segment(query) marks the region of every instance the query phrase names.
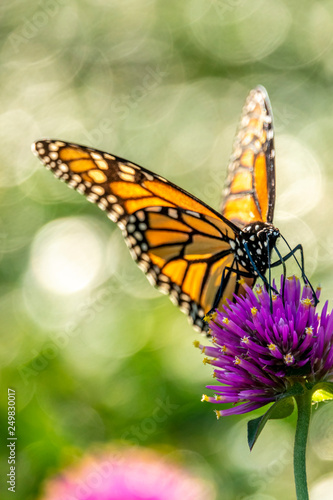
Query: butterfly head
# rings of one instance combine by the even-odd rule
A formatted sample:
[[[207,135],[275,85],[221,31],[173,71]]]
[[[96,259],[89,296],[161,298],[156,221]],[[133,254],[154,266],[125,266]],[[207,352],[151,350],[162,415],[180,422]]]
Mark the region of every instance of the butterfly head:
[[[263,274],[266,272],[271,255],[271,251],[275,245],[280,233],[278,229],[270,223],[258,222],[254,222],[243,228],[239,236],[240,241],[239,243],[243,248],[240,253],[238,250],[238,255],[243,252],[242,259],[238,259],[243,266],[248,270],[253,272],[253,262],[258,272]]]

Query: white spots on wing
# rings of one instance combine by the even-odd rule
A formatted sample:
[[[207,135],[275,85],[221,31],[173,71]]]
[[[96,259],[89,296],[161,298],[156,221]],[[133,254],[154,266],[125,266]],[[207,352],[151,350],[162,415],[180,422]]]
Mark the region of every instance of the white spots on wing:
[[[159,277],[159,279],[160,281],[168,283],[170,280],[171,279],[167,276],[163,274],[162,273]]]
[[[120,171],[126,174],[129,174],[130,176],[134,176],[136,172],[134,168],[127,165],[122,164],[124,163],[120,163],[118,164]]]
[[[191,215],[197,218],[200,218],[200,214],[196,212],[188,210],[185,212],[189,215]]]
[[[57,143],[51,143],[48,145],[49,151],[56,152],[59,150],[59,145],[58,147]]]
[[[147,225],[146,224],[142,222],[141,224],[140,222],[138,226],[141,231],[145,231],[147,229]]]
[[[141,210],[137,212],[136,215],[137,219],[140,221],[146,220],[145,219],[145,213]]]
[[[72,176],[72,180],[76,183],[80,183],[82,181],[82,177],[81,176],[77,174],[73,174]]]
[[[158,213],[162,211],[162,207],[158,206],[153,206],[148,208],[149,212],[154,212]]]
[[[150,283],[150,284],[154,286],[156,284],[156,280],[155,277],[154,277],[149,273],[146,274],[148,280]]]
[[[108,169],[108,165],[106,161],[103,159],[99,159],[101,160],[96,160],[95,162],[99,169],[103,170],[107,170]]]
[[[237,251],[237,253],[239,256],[243,256],[244,254],[244,252],[239,248]]]
[[[112,155],[108,153],[105,153],[103,154],[104,158],[111,160],[115,160],[115,157]]]
[[[126,227],[127,231],[130,233],[134,232],[136,228],[134,224],[132,223],[128,223]]]
[[[170,290],[170,286],[166,283],[161,283],[163,284],[159,284],[158,287],[161,292],[161,293],[165,294],[169,294]]]
[[[138,232],[140,231],[136,231],[134,232],[134,236],[138,241],[142,241],[143,237],[142,233]]]
[[[101,199],[100,197],[99,204],[104,206],[105,207],[109,206],[108,205],[108,201],[104,198],[102,197]]]
[[[234,250],[236,246],[235,241],[231,240],[229,240],[230,247]]]
[[[154,180],[154,176],[149,173],[142,170],[142,174],[144,175],[147,180],[152,181]]]
[[[89,153],[91,154],[92,159],[97,160],[102,160],[102,156],[98,153],[94,152]]]
[[[93,193],[89,193],[86,198],[89,202],[96,203],[96,202],[98,199],[98,195]]]
[[[169,218],[170,217],[176,219],[178,219],[178,214],[177,210],[173,208],[169,208],[168,211]]]
[[[142,251],[147,251],[148,250],[148,246],[146,242],[145,244],[144,241],[141,245]]]
[[[178,303],[178,299],[174,294],[170,294],[170,299],[173,304],[177,306],[179,302]]]
[[[108,218],[114,222],[117,222],[118,218],[114,212],[111,211],[107,213]]]
[[[138,264],[139,268],[144,272],[147,273],[147,272],[149,268],[149,263],[141,260]]]
[[[124,210],[122,206],[118,204],[114,204],[112,208],[114,208],[112,209],[118,213],[118,214],[122,215],[124,214]]]
[[[119,177],[124,181],[131,182],[135,182],[135,177],[132,175],[124,173],[120,171],[121,172],[118,172]]]
[[[66,164],[62,163],[59,165],[59,169],[63,172],[68,172],[69,168]]]
[[[105,194],[105,191],[103,187],[99,185],[94,185],[91,187],[91,191],[96,194],[101,196]]]
[[[76,188],[76,189],[80,194],[84,194],[86,190],[86,186],[83,184],[79,184]]]
[[[112,195],[108,195],[107,198],[108,202],[112,204],[116,203],[118,200],[115,196],[111,194]]]

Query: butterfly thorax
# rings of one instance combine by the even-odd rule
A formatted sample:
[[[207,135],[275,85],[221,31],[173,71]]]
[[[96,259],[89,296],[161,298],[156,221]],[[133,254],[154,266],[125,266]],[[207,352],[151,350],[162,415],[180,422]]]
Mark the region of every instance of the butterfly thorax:
[[[271,256],[272,249],[276,244],[277,239],[280,234],[278,229],[271,224],[260,222],[254,222],[244,227],[235,239],[235,257],[239,263],[245,268],[256,274],[260,273],[263,274],[266,272]]]

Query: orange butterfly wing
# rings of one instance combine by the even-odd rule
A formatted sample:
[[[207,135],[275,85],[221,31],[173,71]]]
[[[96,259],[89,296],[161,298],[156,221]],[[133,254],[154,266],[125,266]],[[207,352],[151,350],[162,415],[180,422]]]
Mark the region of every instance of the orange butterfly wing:
[[[187,314],[198,329],[203,330],[206,326],[202,318],[212,307],[221,283],[223,268],[230,268],[245,272],[247,271],[236,262],[230,242],[234,240],[239,230],[222,216],[194,197],[161,177],[124,159],[90,148],[55,140],[43,140],[35,143],[33,147],[34,151],[48,169],[51,169],[55,176],[86,196],[88,200],[98,205],[122,230],[132,256],[147,276],[151,283],[170,295],[172,300]],[[223,294],[217,307],[221,308],[224,300],[233,298],[233,293],[241,292],[237,273],[226,270]],[[250,285],[253,279],[246,278]]]
[[[270,103],[266,90],[259,85],[249,93],[240,119],[239,130],[236,136],[228,169],[229,173],[226,184],[222,206],[222,214],[241,228],[252,222],[258,221],[272,223],[275,203],[275,160],[274,139],[273,118]]]

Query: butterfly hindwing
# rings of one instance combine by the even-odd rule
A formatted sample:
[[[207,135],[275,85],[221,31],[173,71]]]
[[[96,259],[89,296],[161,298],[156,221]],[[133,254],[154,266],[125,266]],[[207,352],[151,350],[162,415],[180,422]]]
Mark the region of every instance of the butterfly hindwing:
[[[275,199],[275,160],[274,139],[273,118],[269,100],[266,90],[259,86],[250,92],[243,109],[238,132],[235,139],[229,166],[229,170],[222,207],[222,214],[228,219],[240,227],[244,227],[250,223],[256,221],[272,223]]]
[[[218,305],[220,307],[227,298],[232,300],[234,292],[239,292],[239,271],[247,272],[235,262],[232,246],[238,229],[222,216],[196,198],[159,176],[128,161],[101,151],[55,140],[43,140],[35,143],[34,151],[47,167],[59,178],[81,193],[107,213],[110,218],[120,226],[133,257],[152,283],[169,295],[173,301],[189,316],[199,330],[205,329],[203,317],[213,306],[221,283],[223,269],[226,269],[223,293]],[[254,281],[250,276],[246,278],[249,285]]]

